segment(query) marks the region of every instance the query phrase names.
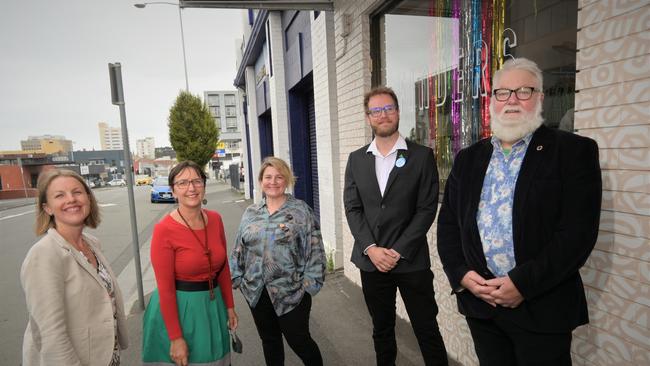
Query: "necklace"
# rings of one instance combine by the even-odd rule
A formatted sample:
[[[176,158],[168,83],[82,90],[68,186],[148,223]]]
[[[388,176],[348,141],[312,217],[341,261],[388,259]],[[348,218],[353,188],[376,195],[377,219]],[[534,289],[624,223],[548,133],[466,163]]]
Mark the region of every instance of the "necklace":
[[[210,299],[214,301],[214,288],[213,283],[212,272],[211,253],[209,248],[208,241],[207,225],[203,216],[202,209],[200,214],[204,229],[204,233],[205,237],[204,242],[201,241],[195,231],[190,226],[186,219],[183,216],[177,207],[177,212],[180,217],[197,241],[202,249],[205,256],[207,257],[209,269],[209,280],[208,278]]]

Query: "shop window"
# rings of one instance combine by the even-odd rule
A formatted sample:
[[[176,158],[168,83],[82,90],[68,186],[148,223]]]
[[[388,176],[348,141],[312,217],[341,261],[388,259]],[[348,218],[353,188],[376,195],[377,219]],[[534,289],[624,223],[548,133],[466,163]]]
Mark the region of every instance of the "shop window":
[[[373,60],[373,85],[387,85],[394,89],[399,99],[400,109],[400,132],[406,138],[431,147],[436,153],[441,179],[446,180],[455,156],[460,149],[491,135],[489,124],[489,109],[492,75],[506,59],[524,57],[535,61],[543,71],[545,96],[543,106],[545,122],[549,127],[573,130],[573,117],[576,65],[577,0],[500,0],[488,1],[466,0],[428,1],[405,0],[388,2],[371,17],[371,52]]]

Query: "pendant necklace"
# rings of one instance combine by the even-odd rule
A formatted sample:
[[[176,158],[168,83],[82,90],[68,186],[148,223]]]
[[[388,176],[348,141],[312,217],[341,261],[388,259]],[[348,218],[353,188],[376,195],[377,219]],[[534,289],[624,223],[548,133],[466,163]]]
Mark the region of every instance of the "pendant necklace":
[[[208,281],[209,287],[210,299],[214,300],[215,297],[214,292],[214,287],[213,283],[212,272],[211,253],[209,248],[208,241],[207,225],[203,216],[203,211],[201,210],[200,214],[204,227],[205,240],[204,241],[205,244],[202,243],[198,236],[195,232],[190,226],[186,219],[182,215],[179,208],[177,208],[177,212],[185,224],[197,241],[203,250],[204,255],[206,255],[208,261],[209,271],[209,277]]]

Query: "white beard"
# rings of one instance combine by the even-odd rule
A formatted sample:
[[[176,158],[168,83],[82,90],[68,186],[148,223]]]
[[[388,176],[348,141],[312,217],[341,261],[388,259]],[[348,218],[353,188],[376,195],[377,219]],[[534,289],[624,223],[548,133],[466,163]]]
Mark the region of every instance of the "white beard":
[[[495,113],[494,100],[490,103],[489,109],[491,118],[490,126],[493,135],[503,142],[514,143],[541,126],[544,120],[541,115],[542,111],[542,104],[540,100],[533,111],[529,113],[522,113],[520,117],[514,118],[505,118],[505,111],[515,109],[523,111],[520,106],[505,106],[500,114]]]

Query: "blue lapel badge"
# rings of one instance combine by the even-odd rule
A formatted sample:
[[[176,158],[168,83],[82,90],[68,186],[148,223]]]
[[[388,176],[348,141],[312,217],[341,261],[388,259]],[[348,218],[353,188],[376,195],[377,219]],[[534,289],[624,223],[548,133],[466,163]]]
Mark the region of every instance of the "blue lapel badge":
[[[403,167],[406,163],[406,158],[402,155],[400,155],[396,161],[395,164],[396,167],[399,168]]]

